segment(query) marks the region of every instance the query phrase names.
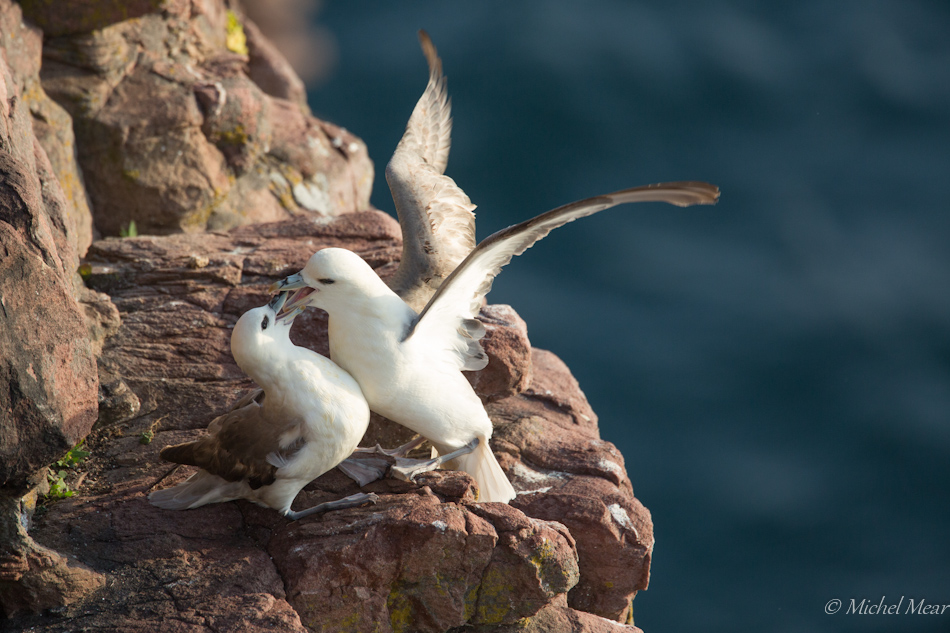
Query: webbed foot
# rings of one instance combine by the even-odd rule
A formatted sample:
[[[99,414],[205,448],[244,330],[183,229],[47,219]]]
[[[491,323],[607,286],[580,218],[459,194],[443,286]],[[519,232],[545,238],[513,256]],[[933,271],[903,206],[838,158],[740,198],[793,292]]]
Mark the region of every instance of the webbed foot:
[[[391,467],[390,471],[390,475],[398,479],[413,482],[417,475],[437,469],[444,463],[466,454],[471,453],[478,445],[480,439],[476,437],[471,441],[460,449],[432,459],[426,460],[419,460],[402,457],[396,457],[396,464]]]
[[[288,510],[284,515],[293,520],[297,520],[313,514],[359,506],[369,503],[376,504],[380,498],[374,493],[358,493],[338,500],[323,503],[305,510],[297,511]]]

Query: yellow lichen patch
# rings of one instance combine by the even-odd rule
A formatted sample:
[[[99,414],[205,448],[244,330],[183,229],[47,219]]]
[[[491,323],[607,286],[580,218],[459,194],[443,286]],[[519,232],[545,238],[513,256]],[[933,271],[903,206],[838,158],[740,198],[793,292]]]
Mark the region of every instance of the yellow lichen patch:
[[[339,621],[339,630],[357,630],[360,623],[360,612],[355,612]]]
[[[546,567],[555,560],[554,552],[554,548],[547,539],[543,539],[541,546],[528,558],[528,562],[534,566],[536,575],[541,584],[545,589],[550,590],[547,578]]]
[[[279,166],[281,173],[288,182],[293,186],[299,185],[304,182],[304,177],[301,173],[286,163],[281,163]]]
[[[531,562],[540,568],[543,565],[548,563],[554,558],[555,548],[547,538],[543,538],[541,545],[530,558]]]
[[[237,16],[232,10],[227,10],[227,21],[226,28],[227,32],[226,41],[226,47],[232,52],[244,55],[249,55],[246,36],[242,25]]]
[[[181,219],[180,226],[184,232],[195,232],[204,230],[213,211],[216,205],[219,200],[217,195],[214,200],[209,204],[189,214]]]
[[[528,558],[528,562],[534,566],[536,571],[536,576],[543,589],[552,595],[564,591],[577,583],[576,569],[564,565],[558,558],[555,545],[544,537],[541,544]]]
[[[472,586],[466,593],[464,600],[464,609],[463,614],[466,622],[470,621],[475,614],[476,610],[479,585]]]
[[[283,208],[294,213],[300,210],[293,195],[293,187],[303,181],[302,174],[285,163],[279,163],[274,166],[268,177],[270,190],[280,203]]]
[[[503,622],[511,610],[511,601],[514,588],[507,580],[503,572],[496,567],[491,567],[484,575],[480,586],[477,610],[479,624],[499,624]]]
[[[250,137],[242,125],[238,124],[233,130],[222,131],[217,133],[217,139],[229,145],[239,146],[248,143]]]
[[[381,633],[383,629],[380,622],[371,622],[362,608],[361,598],[359,592],[350,592],[344,589],[338,593],[334,590],[340,606],[327,613],[325,597],[312,594],[304,594],[298,595],[294,602],[295,609],[300,616],[301,621],[308,630],[317,631],[364,631],[368,633]]]
[[[230,186],[234,181],[229,175],[228,179],[229,189],[223,189],[215,187],[213,191],[213,196],[210,202],[202,208],[197,209],[193,212],[182,218],[179,225],[184,232],[198,232],[206,229],[210,218],[213,212],[227,202]]]
[[[29,79],[24,86],[21,96],[22,100],[29,108],[32,114],[44,121],[49,122],[39,106],[48,98],[38,82]]]
[[[402,593],[396,584],[391,589],[390,593],[387,599],[387,607],[390,617],[390,624],[394,633],[402,633],[412,631],[412,608],[406,596]]]

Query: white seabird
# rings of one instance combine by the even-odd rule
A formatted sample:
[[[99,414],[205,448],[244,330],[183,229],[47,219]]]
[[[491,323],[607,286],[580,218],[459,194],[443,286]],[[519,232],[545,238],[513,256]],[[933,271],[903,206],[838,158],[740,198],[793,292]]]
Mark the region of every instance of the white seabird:
[[[430,469],[454,458],[453,466],[472,475],[480,487],[480,500],[507,502],[516,494],[488,445],[493,426],[480,400],[460,370],[481,370],[489,362],[479,342],[486,330],[476,317],[493,280],[503,266],[558,226],[622,203],[661,201],[680,206],[715,203],[720,195],[717,187],[703,182],[676,182],[642,186],[568,204],[503,230],[482,241],[442,283],[419,314],[387,286],[361,257],[346,249],[326,248],[315,253],[302,271],[275,284],[271,290],[297,290],[282,310],[289,311],[305,306],[322,307],[329,315],[330,358],[355,378],[372,410],[428,438],[442,457],[421,470]],[[411,479],[416,468],[404,473]]]
[[[287,295],[282,293],[268,305],[247,311],[238,321],[231,336],[231,351],[238,365],[264,389],[247,394],[227,413],[210,422],[207,436],[192,442],[162,449],[161,458],[202,468],[184,483],[150,493],[149,502],[163,509],[181,510],[243,498],[274,509],[294,520],[323,511],[377,501],[375,494],[360,493],[300,511],[291,511],[291,505],[302,488],[352,454],[368,427],[369,408],[355,380],[326,357],[292,343],[288,337],[293,319],[301,311],[292,309],[277,317]]]

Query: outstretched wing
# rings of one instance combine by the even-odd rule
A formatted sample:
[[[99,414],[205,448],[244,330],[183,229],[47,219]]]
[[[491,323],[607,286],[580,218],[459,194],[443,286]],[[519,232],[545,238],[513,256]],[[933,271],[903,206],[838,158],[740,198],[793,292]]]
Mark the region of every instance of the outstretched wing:
[[[480,369],[488,363],[478,341],[485,329],[474,319],[481,307],[483,297],[489,292],[494,278],[513,257],[521,254],[554,229],[574,220],[623,203],[659,201],[681,206],[700,204],[714,204],[719,198],[719,188],[704,182],[674,182],[649,185],[620,191],[571,203],[495,233],[480,243],[443,283],[410,327],[404,340],[417,335],[429,340],[449,340],[459,356],[459,366],[463,369]]]
[[[475,246],[474,205],[452,179],[444,175],[451,142],[451,109],[441,63],[434,46],[425,31],[419,31],[420,41],[429,65],[430,75],[426,89],[414,108],[405,132],[386,170],[386,178],[390,187],[403,235],[403,251],[399,268],[389,283],[393,290],[418,312],[432,294],[457,265]]]

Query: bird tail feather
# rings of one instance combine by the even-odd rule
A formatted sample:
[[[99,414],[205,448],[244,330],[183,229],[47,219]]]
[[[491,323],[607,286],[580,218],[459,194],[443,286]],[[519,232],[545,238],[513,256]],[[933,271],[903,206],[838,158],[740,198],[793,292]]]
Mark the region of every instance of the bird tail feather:
[[[187,480],[175,486],[151,492],[148,497],[149,503],[162,509],[175,510],[193,509],[208,504],[229,501],[245,497],[247,485],[244,481],[231,482],[202,470],[194,474]]]
[[[515,490],[493,454],[487,439],[481,438],[474,451],[456,459],[457,468],[466,472],[473,476],[479,486],[479,501],[507,503],[516,496]]]

